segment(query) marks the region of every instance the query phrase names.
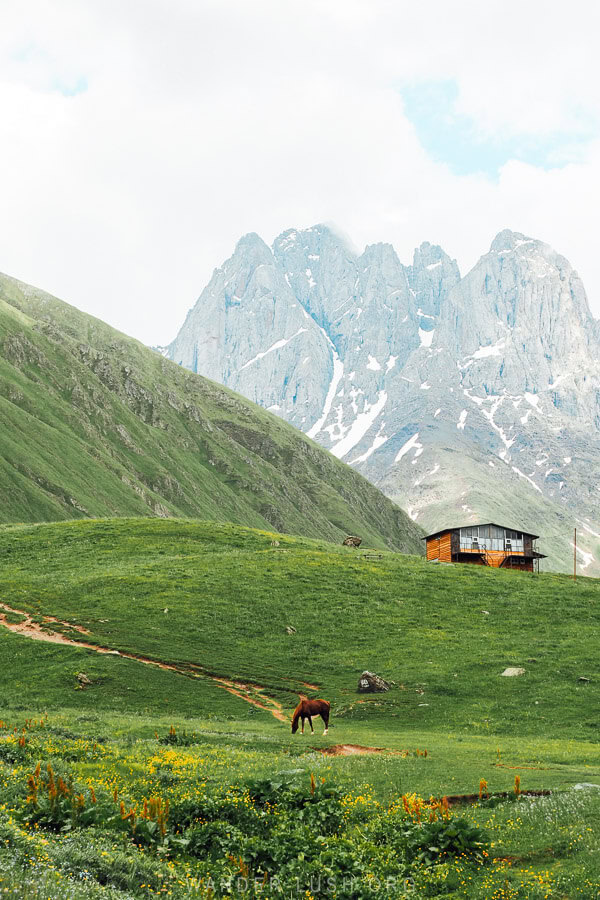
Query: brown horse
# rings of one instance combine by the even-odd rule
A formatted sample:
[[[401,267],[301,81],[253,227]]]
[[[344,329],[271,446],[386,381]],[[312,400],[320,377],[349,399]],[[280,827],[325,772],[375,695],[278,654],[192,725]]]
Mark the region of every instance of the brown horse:
[[[313,735],[314,731],[311,717],[320,715],[324,723],[324,734],[328,734],[328,729],[330,709],[330,703],[322,699],[312,699],[302,698],[299,703],[294,712],[292,722],[292,734],[297,732],[299,719],[302,719],[302,726],[301,733],[304,734],[304,729],[305,719],[308,719]]]

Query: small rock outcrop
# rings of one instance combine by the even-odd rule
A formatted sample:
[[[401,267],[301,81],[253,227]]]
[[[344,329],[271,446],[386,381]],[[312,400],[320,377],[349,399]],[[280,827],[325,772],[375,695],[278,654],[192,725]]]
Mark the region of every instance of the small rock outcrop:
[[[362,539],[357,536],[347,536],[342,543],[343,543],[343,546],[346,546],[358,548],[362,544]]]
[[[501,674],[501,676],[510,677],[520,676],[525,674],[525,669],[520,667],[507,667]]]
[[[361,675],[359,680],[357,689],[359,693],[386,692],[390,690],[390,684],[379,676],[368,671],[364,671]]]

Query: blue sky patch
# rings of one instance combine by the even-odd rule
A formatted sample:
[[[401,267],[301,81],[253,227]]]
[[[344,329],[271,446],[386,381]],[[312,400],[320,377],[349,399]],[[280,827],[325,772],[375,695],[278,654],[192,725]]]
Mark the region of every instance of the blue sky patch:
[[[46,50],[36,43],[30,42],[20,46],[11,53],[9,58],[21,68],[25,81],[35,84],[45,90],[59,93],[66,97],[73,97],[86,92],[88,88],[88,80],[82,73],[66,73],[60,70],[65,68],[58,64]]]
[[[73,97],[78,95],[87,91],[88,87],[88,82],[85,76],[81,75],[75,78],[67,80],[55,79],[52,85],[52,89],[59,92],[66,97]]]
[[[401,89],[406,115],[413,125],[424,149],[435,161],[448,165],[452,172],[459,175],[483,173],[493,179],[497,178],[501,167],[509,160],[514,159],[545,169],[559,168],[579,159],[582,145],[594,136],[595,129],[582,123],[582,128],[576,133],[557,132],[544,135],[513,135],[495,137],[479,133],[474,120],[455,111],[458,89],[456,82],[450,80],[421,83]]]

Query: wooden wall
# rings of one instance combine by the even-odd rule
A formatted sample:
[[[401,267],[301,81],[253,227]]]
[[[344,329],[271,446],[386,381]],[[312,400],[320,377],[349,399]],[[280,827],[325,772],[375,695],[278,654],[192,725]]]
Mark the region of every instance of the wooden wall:
[[[434,538],[427,538],[426,556],[427,560],[438,559],[442,561],[451,561],[451,532],[447,531]]]

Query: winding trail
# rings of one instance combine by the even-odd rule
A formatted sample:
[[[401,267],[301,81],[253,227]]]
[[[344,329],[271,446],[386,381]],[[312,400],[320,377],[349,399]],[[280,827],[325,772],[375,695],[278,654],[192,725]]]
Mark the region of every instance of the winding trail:
[[[191,678],[212,680],[216,684],[233,695],[259,708],[269,712],[278,720],[287,724],[291,718],[284,713],[282,703],[265,695],[263,687],[256,684],[235,681],[211,674],[198,665],[190,664],[176,665],[147,657],[91,643],[87,641],[75,639],[60,632],[50,630],[49,625],[58,625],[83,635],[90,635],[89,631],[81,626],[72,624],[51,616],[43,616],[43,624],[35,622],[29,613],[10,607],[4,603],[0,603],[0,624],[13,633],[35,640],[91,650],[100,654],[118,656]],[[17,622],[9,621],[8,615],[21,616],[23,621]]]

